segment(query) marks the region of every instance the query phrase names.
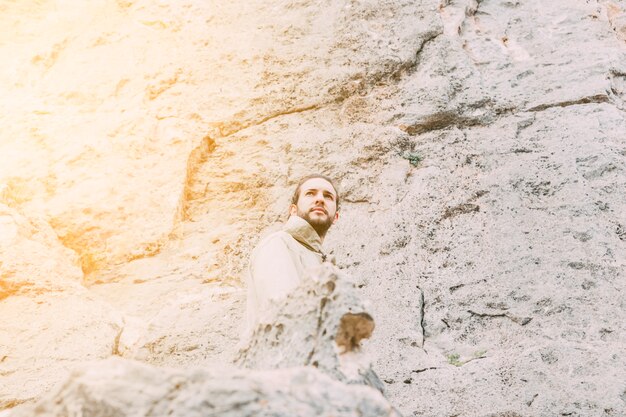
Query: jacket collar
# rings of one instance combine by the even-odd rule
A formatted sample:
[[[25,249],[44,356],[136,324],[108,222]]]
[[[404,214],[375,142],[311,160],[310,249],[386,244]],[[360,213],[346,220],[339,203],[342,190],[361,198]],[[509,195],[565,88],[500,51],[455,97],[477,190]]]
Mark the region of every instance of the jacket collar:
[[[320,237],[312,226],[304,219],[298,216],[292,215],[284,225],[283,230],[290,234],[295,239],[304,246],[313,251],[323,255],[322,248],[322,242]]]

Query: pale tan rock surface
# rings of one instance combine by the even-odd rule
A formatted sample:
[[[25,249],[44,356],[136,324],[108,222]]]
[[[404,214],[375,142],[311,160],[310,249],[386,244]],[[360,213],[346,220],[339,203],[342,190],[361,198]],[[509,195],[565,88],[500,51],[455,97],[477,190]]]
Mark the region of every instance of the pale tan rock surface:
[[[7,57],[1,75],[5,93],[2,99],[2,154],[10,156],[0,172],[10,200],[27,211],[46,215],[65,244],[79,253],[86,272],[158,252],[172,230],[176,220],[185,217],[186,200],[195,196],[185,188],[187,177],[195,171],[196,158],[190,158],[190,150],[203,145],[204,136],[221,137],[283,114],[312,109],[345,96],[389,72],[409,64],[428,33],[427,25],[384,26],[385,19],[395,15],[402,23],[412,21],[419,5],[406,4],[398,9],[393,1],[349,6],[329,2],[322,15],[317,5],[280,3],[268,8],[265,2],[246,2],[246,8],[237,3],[210,2],[100,1],[75,6],[61,1],[29,2],[4,6],[3,18],[6,22],[0,54]],[[368,49],[368,57],[349,53],[357,48]],[[374,40],[362,35],[372,30],[373,25],[378,33]],[[375,7],[377,14],[362,22]]]
[[[340,219],[325,242],[371,304],[377,328],[366,347],[377,353],[375,367],[393,404],[406,416],[618,416],[626,414],[626,314],[625,310],[626,240],[626,48],[623,1],[331,1],[219,2],[100,1],[77,4],[52,0],[2,4],[0,42],[1,70],[0,195],[28,224],[48,224],[73,255],[55,243],[24,239],[24,251],[1,257],[2,288],[18,281],[60,286],[62,293],[14,294],[0,300],[0,308],[17,321],[22,303],[37,305],[11,342],[29,352],[54,309],[45,303],[68,294],[90,294],[85,317],[107,316],[99,300],[104,299],[120,314],[118,354],[152,363],[177,367],[223,363],[235,354],[244,303],[242,276],[248,254],[263,232],[274,230],[285,217],[291,189],[301,176],[318,170],[337,178],[343,197]],[[52,352],[63,344],[48,343],[43,366],[24,365],[6,378],[49,381],[42,385],[1,385],[0,398],[32,398],[63,375],[44,371],[60,363]],[[29,271],[59,271],[63,281],[46,272],[29,281],[4,278],[9,263]],[[104,338],[89,343],[104,355],[112,345],[107,331]],[[80,344],[62,357],[85,357],[85,346]],[[37,262],[27,251],[44,252],[46,261]]]
[[[115,352],[117,338],[124,320],[109,304],[103,301],[80,284],[82,273],[75,253],[61,245],[51,227],[41,219],[28,219],[6,205],[0,204],[0,385],[0,408],[7,408],[36,398],[65,376],[72,367],[90,360],[108,357]]]
[[[375,327],[375,321],[368,312],[368,308],[357,294],[355,285],[351,279],[329,263],[325,263],[317,269],[312,271],[308,277],[284,299],[271,303],[267,311],[263,312],[256,327],[243,337],[242,344],[235,360],[236,364],[247,368],[264,370],[306,366],[312,366],[337,380],[351,384],[369,385],[384,392],[383,384],[371,367],[371,361],[366,353],[362,351],[362,342],[370,338]]]
[[[380,393],[369,387],[341,384],[311,367],[261,372],[218,369],[193,369],[186,371],[154,368],[137,362],[119,359],[110,359],[99,364],[81,368],[73,373],[68,381],[36,406],[26,407],[12,414],[16,416],[29,417],[33,416],[50,417],[73,415],[89,417],[136,416],[177,416],[184,417],[217,415],[222,416],[291,416],[384,417],[400,417]]]

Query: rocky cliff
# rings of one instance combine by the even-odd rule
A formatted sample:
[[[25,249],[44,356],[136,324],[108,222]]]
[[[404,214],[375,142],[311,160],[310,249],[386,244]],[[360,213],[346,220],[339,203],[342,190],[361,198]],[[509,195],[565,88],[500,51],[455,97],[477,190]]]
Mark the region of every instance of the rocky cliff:
[[[0,122],[0,409],[34,402],[86,362],[117,356],[171,369],[129,368],[138,384],[153,378],[187,378],[190,365],[211,369],[232,361],[239,342],[245,295],[243,274],[248,254],[262,234],[280,227],[296,180],[313,171],[336,177],[342,196],[340,219],[326,240],[341,268],[355,279],[360,296],[369,300],[377,328],[363,350],[370,352],[390,403],[406,416],[618,416],[626,414],[626,103],[626,1],[369,0],[220,1],[101,0],[81,2],[27,0],[0,4]]]

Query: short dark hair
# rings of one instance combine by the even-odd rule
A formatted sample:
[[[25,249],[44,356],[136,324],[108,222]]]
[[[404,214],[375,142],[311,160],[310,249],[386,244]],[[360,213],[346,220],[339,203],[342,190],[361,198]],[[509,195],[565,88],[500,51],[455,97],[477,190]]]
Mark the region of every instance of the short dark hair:
[[[294,193],[291,200],[291,204],[297,205],[299,199],[299,195],[301,190],[301,186],[308,180],[316,178],[320,178],[325,180],[330,183],[334,190],[336,194],[336,209],[339,210],[340,201],[339,192],[332,179],[327,176],[320,174],[312,174],[302,178],[298,183]]]

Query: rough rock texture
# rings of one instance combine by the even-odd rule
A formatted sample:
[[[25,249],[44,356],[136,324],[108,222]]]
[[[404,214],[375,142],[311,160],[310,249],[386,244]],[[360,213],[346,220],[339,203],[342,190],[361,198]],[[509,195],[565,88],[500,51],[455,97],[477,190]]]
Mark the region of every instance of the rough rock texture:
[[[72,415],[87,417],[140,416],[150,417],[169,416],[187,417],[216,415],[230,417],[245,415],[283,417],[296,415],[304,417],[310,416],[367,417],[399,416],[387,402],[381,394],[368,387],[341,384],[311,367],[262,372],[226,370],[192,369],[187,371],[160,369],[121,359],[113,359],[72,372],[70,379],[35,406],[25,407],[11,415],[18,417],[52,417]]]
[[[326,5],[284,2],[267,8],[264,1],[246,2],[246,8],[237,3],[183,1],[172,5],[164,2],[99,0],[73,7],[61,1],[23,2],[3,6],[3,37],[0,41],[0,54],[6,58],[1,74],[5,91],[0,103],[3,125],[1,154],[10,156],[0,169],[0,177],[6,184],[7,200],[29,212],[46,215],[64,243],[80,254],[84,271],[90,272],[110,265],[157,253],[166,241],[177,220],[189,217],[187,200],[200,197],[187,187],[208,135],[218,138],[284,114],[314,109],[359,90],[378,79],[411,64],[429,32],[427,27],[411,25],[420,5],[371,2],[350,6],[328,1]],[[384,25],[391,14],[403,25]],[[373,25],[379,33],[375,39],[366,35]],[[368,51],[367,55],[350,53],[361,48]]]
[[[343,382],[367,384],[382,390],[382,383],[371,368],[366,355],[360,353],[361,341],[370,337],[375,327],[373,318],[369,314],[366,307],[356,294],[354,282],[331,265],[325,263],[318,271],[312,271],[311,276],[298,287],[284,300],[275,303],[262,315],[259,323],[238,353],[235,363],[253,369],[273,369],[311,365],[334,378]]]
[[[38,382],[0,384],[3,407],[39,395],[62,374],[45,371],[64,362],[58,358],[83,358],[94,352],[111,352],[151,363],[176,367],[219,364],[234,356],[244,304],[242,276],[251,247],[284,220],[291,189],[302,175],[318,170],[338,179],[343,198],[340,219],[324,242],[370,303],[377,330],[364,346],[377,354],[374,368],[385,383],[389,400],[408,416],[618,416],[626,414],[626,281],[626,50],[625,1],[550,1],[440,0],[222,2],[98,1],[76,4],[51,0],[6,3],[0,6],[0,85],[4,93],[0,98],[0,201],[48,237],[25,238],[24,251],[1,252],[1,313],[1,357],[16,358],[19,352],[34,352],[32,340],[63,330],[67,321],[52,319],[58,297],[83,297],[86,317],[99,317],[93,328],[119,322],[117,332],[98,331],[102,338],[83,344],[52,341],[0,376]],[[10,277],[11,264],[28,271],[60,271]],[[60,292],[28,293],[33,284],[58,288]],[[99,300],[105,300],[122,317],[112,320]],[[5,218],[1,230],[16,230]]]
[[[123,325],[123,318],[109,305],[80,284],[82,275],[76,254],[62,246],[51,227],[42,219],[28,219],[5,205],[0,205],[0,350],[0,408],[7,408],[37,397],[57,381],[64,378],[71,367],[86,361],[110,356],[116,349],[116,339]]]

